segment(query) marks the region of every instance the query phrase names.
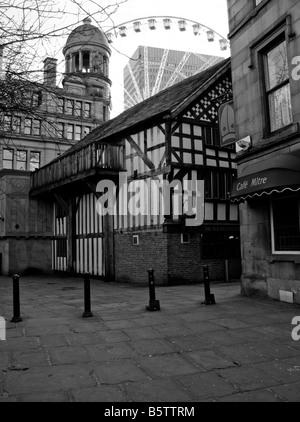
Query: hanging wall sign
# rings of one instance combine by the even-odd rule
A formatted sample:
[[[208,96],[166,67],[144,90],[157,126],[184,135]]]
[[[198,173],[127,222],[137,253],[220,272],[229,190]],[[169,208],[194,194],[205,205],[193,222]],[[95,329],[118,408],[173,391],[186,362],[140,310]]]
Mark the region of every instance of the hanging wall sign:
[[[235,129],[235,118],[234,111],[233,102],[232,100],[222,104],[219,109],[219,128],[221,140],[221,146],[225,146],[233,144],[236,142]]]

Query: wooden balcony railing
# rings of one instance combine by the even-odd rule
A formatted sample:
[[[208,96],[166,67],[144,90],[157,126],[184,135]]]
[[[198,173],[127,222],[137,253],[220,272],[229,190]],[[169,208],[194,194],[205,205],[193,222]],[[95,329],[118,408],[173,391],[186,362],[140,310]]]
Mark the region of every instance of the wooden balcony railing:
[[[123,152],[125,148],[121,145],[115,145],[107,144],[93,143],[79,150],[76,150],[68,154],[56,159],[33,173],[31,176],[31,192],[47,190],[56,186],[65,184],[89,174],[91,171],[99,169],[107,169],[108,172],[113,170],[118,171],[123,169],[124,161]]]

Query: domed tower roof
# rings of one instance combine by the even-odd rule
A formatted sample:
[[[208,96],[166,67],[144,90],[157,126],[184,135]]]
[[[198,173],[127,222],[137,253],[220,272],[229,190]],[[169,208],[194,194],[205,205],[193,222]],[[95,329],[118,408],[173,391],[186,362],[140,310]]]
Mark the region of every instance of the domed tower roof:
[[[98,28],[91,24],[91,19],[87,17],[83,20],[83,24],[77,27],[72,31],[68,37],[66,44],[63,50],[64,55],[67,50],[76,46],[80,47],[85,46],[98,46],[106,49],[110,53],[111,51],[106,35]]]

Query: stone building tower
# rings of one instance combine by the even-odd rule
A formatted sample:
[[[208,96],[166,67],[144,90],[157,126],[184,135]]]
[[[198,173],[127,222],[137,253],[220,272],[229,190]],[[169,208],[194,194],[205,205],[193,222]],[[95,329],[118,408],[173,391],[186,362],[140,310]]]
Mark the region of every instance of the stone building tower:
[[[102,115],[104,121],[108,120],[111,101],[111,93],[110,95],[111,81],[109,78],[109,62],[111,51],[108,41],[104,33],[98,28],[92,25],[90,18],[85,18],[82,25],[75,28],[69,36],[63,51],[65,58],[65,76],[63,82],[63,87],[65,91],[80,95],[87,95],[94,97],[96,106],[94,111],[98,118]]]

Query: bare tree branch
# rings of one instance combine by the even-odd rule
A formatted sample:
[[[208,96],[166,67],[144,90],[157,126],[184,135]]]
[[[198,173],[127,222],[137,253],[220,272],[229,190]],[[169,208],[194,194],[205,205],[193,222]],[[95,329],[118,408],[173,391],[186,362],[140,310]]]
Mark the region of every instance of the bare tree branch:
[[[88,16],[93,19],[93,24],[101,28],[102,23],[108,20],[112,21],[112,16],[121,4],[129,0],[66,0],[62,2],[58,0],[10,0],[9,4],[0,4],[0,110],[0,114],[42,115],[41,100],[34,103],[33,98],[38,98],[38,93],[42,90],[50,92],[52,88],[44,85],[42,63],[46,57],[57,57],[61,50],[62,46],[60,42],[65,39],[84,17]],[[3,118],[0,118],[0,130],[3,129]]]

